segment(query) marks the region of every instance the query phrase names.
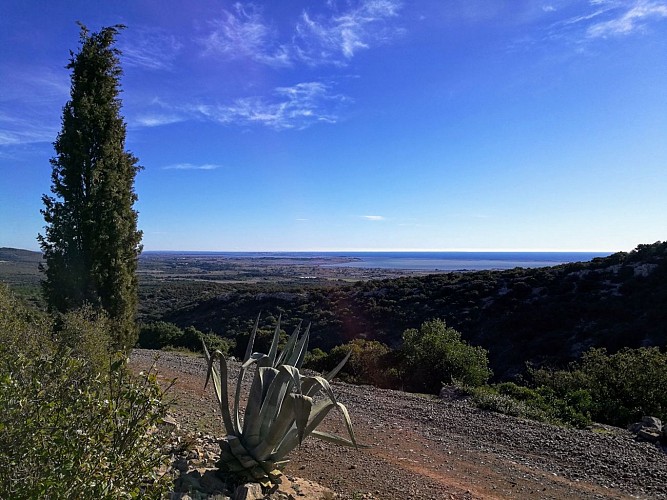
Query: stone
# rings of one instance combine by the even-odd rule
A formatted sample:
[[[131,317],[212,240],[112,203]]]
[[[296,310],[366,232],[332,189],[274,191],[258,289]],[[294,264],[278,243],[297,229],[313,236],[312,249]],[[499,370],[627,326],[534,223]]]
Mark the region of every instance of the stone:
[[[654,428],[660,431],[662,430],[663,425],[660,419],[650,416],[643,416],[641,422],[644,426],[645,427]]]
[[[653,442],[653,443],[657,442],[661,439],[662,435],[662,431],[654,428],[645,427],[640,429],[636,434],[637,438],[643,441]]]
[[[262,500],[264,497],[264,495],[260,484],[256,483],[247,483],[237,487],[231,500]]]
[[[225,482],[221,480],[217,473],[217,469],[209,469],[204,472],[201,478],[200,482],[202,487],[204,491],[210,494],[223,492],[228,488]]]

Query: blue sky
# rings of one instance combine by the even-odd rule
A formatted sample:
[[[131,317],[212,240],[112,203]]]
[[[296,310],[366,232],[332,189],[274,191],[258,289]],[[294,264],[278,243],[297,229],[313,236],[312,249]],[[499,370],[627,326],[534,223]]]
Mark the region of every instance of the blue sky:
[[[78,19],[94,31],[118,23],[127,25],[116,44],[123,52],[123,114],[127,123],[127,146],[145,167],[135,181],[145,250],[295,251],[300,250],[569,250],[617,251],[667,238],[667,0],[394,0],[233,2],[225,1],[178,1],[50,2],[24,0],[2,2],[0,15],[0,245],[37,249],[36,234],[42,230],[41,194],[49,192],[52,149],[69,89],[68,58],[79,42]]]

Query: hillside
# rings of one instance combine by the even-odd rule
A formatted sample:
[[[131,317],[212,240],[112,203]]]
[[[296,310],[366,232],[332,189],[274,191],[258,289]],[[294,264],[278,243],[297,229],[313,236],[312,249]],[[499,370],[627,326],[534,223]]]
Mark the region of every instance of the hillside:
[[[38,283],[41,278],[39,270],[39,265],[42,261],[42,254],[38,252],[14,248],[0,247],[0,281],[12,285],[17,286],[34,285]]]
[[[271,329],[278,314],[287,320],[285,327],[289,331],[300,319],[313,323],[311,346],[327,349],[357,337],[379,340],[391,346],[399,345],[404,329],[417,327],[427,319],[442,318],[462,333],[465,339],[489,350],[491,364],[497,378],[508,378],[522,371],[527,361],[539,365],[563,366],[593,345],[615,351],[625,346],[667,345],[667,242],[641,246],[629,253],[619,253],[587,263],[575,263],[548,268],[456,273],[359,282],[352,285],[321,288],[285,287],[272,289],[270,285],[245,285],[200,301],[190,296],[190,305],[166,313],[161,318],[183,327],[192,325],[203,331],[213,331],[227,337],[241,337],[249,331],[251,322],[261,310],[264,315],[264,328]]]

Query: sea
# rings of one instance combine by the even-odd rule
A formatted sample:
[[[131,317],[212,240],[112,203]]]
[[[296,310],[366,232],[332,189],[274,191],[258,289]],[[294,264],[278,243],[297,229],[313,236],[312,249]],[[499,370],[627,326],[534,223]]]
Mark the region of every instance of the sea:
[[[322,267],[334,268],[387,269],[423,271],[467,271],[512,269],[517,267],[530,268],[549,267],[566,263],[590,261],[595,258],[609,256],[612,252],[196,252],[144,252],[144,254],[165,254],[182,257],[217,257],[233,259],[274,259],[299,261],[302,265],[306,260]]]

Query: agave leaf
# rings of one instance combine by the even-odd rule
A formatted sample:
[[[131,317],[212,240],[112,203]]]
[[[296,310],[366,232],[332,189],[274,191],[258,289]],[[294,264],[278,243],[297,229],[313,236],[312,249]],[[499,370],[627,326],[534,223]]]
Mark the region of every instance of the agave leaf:
[[[247,368],[255,362],[260,362],[266,355],[259,353],[252,353],[246,361],[241,365],[237,379],[234,404],[234,420],[238,430],[242,429],[240,419],[240,399],[243,382]]]
[[[359,448],[359,445],[355,442],[342,438],[342,437],[325,432],[323,431],[315,430],[312,432],[312,436],[325,441],[344,446]]]
[[[267,431],[255,447],[251,449],[251,454],[261,461],[269,459],[273,450],[280,442],[285,435],[294,424],[295,399],[293,394],[289,394],[284,400],[276,417],[270,424]]]
[[[347,362],[352,354],[352,350],[349,350],[347,354],[344,358],[335,368],[325,375],[323,376],[329,381],[331,381],[340,371]]]
[[[349,413],[345,405],[337,401],[336,405],[343,415],[344,419],[351,441],[355,447],[358,447],[357,444]]]
[[[300,369],[305,357],[307,350],[307,346],[309,338],[310,324],[309,324],[305,332],[294,349],[290,356],[284,364],[294,366]]]
[[[307,426],[313,404],[312,398],[299,394],[290,395],[293,400],[294,411],[296,427],[298,432],[299,444],[302,443],[305,436]]]
[[[293,384],[293,379],[290,373],[284,370],[279,370],[271,382],[264,398],[260,409],[246,424],[246,429],[244,433],[246,444],[250,447],[255,447],[267,434],[272,423],[280,412],[286,396],[290,391]]]
[[[254,342],[258,328],[259,320],[260,320],[261,312],[260,312],[256,320],[248,342],[246,349],[245,355],[243,361],[244,363],[249,360],[253,350]]]
[[[242,465],[247,469],[251,469],[258,465],[257,461],[251,456],[243,445],[240,441],[238,437],[234,436],[226,436],[224,439],[228,442],[231,452]]]
[[[218,400],[226,432],[234,435],[238,434],[238,428],[234,426],[229,410],[229,403],[227,383],[227,366],[224,356],[221,352],[216,350],[211,356],[205,347],[205,355],[207,355],[208,365],[207,376],[205,386],[211,378],[214,384],[216,396]],[[214,363],[217,357],[219,360],[219,369],[215,370]]]
[[[275,460],[280,460],[291,451],[320,424],[332,408],[337,405],[327,400],[320,400],[312,406],[306,427],[302,437],[300,439],[298,430],[296,426],[292,427],[280,443],[271,458]]]
[[[281,314],[279,316],[276,327],[274,333],[272,341],[267,358],[268,366],[275,367],[275,362],[277,355],[278,346],[280,335]]]
[[[255,443],[259,441],[259,425],[252,425],[253,419],[257,420],[258,415],[267,392],[268,388],[279,371],[271,367],[259,367],[252,384],[245,411],[243,437],[243,441],[247,443]]]
[[[274,366],[286,363],[286,359],[290,357],[293,350],[297,341],[301,326],[302,323],[300,322],[293,332],[278,358],[277,362]]]

